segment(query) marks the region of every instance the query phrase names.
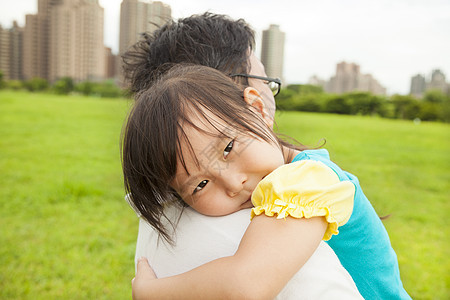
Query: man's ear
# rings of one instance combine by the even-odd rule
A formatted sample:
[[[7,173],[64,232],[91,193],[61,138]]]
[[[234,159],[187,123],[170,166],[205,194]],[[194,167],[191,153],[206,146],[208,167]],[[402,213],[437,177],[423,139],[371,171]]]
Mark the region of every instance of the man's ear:
[[[263,101],[258,91],[252,87],[246,87],[244,91],[244,100],[259,113],[266,124],[271,128],[273,127],[273,121],[272,119],[267,112]]]

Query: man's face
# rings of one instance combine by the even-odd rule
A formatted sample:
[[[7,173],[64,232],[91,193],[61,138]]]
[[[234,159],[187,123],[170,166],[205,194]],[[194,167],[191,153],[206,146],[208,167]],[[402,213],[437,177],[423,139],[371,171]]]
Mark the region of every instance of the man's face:
[[[268,85],[265,81],[260,79],[248,78],[249,85],[257,90],[260,94],[262,98],[267,112],[273,120],[275,112],[276,109],[275,104],[275,100],[272,92]],[[254,53],[252,52],[249,58],[250,66],[250,74],[253,75],[267,77],[264,67],[260,60],[256,57]]]

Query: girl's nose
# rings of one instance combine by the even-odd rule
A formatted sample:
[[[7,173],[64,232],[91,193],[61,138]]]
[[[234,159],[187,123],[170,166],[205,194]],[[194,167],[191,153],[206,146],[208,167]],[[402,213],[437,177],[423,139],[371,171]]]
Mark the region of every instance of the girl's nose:
[[[230,197],[233,197],[237,195],[244,189],[244,185],[247,180],[247,178],[245,174],[239,173],[226,172],[222,175],[224,175],[222,179],[227,193]]]

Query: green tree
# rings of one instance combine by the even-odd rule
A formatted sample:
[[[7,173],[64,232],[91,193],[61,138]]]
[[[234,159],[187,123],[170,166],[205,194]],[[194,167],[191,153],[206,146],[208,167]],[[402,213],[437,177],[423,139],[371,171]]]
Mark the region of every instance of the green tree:
[[[112,80],[108,80],[101,83],[95,84],[93,88],[93,93],[100,96],[101,97],[109,97],[113,98],[122,97],[123,93],[123,92]]]
[[[293,84],[287,86],[286,89],[293,91],[298,95],[317,94],[322,94],[323,92],[323,88],[319,86],[312,85],[306,84]]]
[[[417,101],[415,101],[406,106],[405,111],[404,118],[407,119],[412,120],[420,117],[421,106],[419,102]]]
[[[74,90],[74,83],[72,78],[68,77],[63,77],[54,83],[52,87],[54,91],[58,94],[63,94],[67,95],[68,94]]]
[[[394,116],[395,118],[406,119],[413,119],[418,116],[418,112],[420,111],[418,100],[411,96],[407,95],[401,95],[395,94],[397,95],[393,95],[390,99],[391,102],[394,107]],[[413,117],[411,116],[416,115]]]
[[[424,101],[434,103],[441,103],[445,102],[445,100],[446,96],[439,90],[430,90],[426,92],[423,98]]]
[[[377,113],[382,103],[380,98],[368,92],[361,92],[358,91],[349,93],[343,95],[347,100],[347,101],[351,106],[351,114],[372,115]]]
[[[305,95],[298,97],[298,101],[296,106],[297,110],[311,112],[321,112],[320,97],[319,95],[309,94],[310,95]]]
[[[420,110],[418,114],[418,116],[421,120],[430,121],[436,121],[441,119],[441,112],[440,107],[441,109],[441,103],[431,102],[422,102],[420,106]]]
[[[284,110],[294,110],[293,108],[292,101],[293,103],[293,98],[296,94],[294,90],[288,89],[284,89],[282,88],[280,92],[277,96],[276,99],[276,103],[277,109]]]
[[[18,80],[10,80],[5,83],[6,88],[14,90],[20,90],[24,88],[24,83],[22,81]]]
[[[333,95],[326,104],[325,107],[325,111],[330,113],[345,114],[351,114],[352,110],[352,106],[349,102],[348,98],[343,95]]]
[[[424,120],[428,120],[432,121],[437,120],[439,121],[450,122],[450,96],[446,95],[439,90],[431,90],[426,92],[423,99],[424,100],[421,106],[420,118]]]
[[[5,86],[4,76],[2,71],[0,69],[0,89],[4,88]]]
[[[288,110],[311,111],[317,112],[321,110],[321,100],[323,95],[324,95],[322,87],[311,85],[292,84],[287,86],[281,90],[280,94],[276,97],[277,108],[282,109]]]
[[[450,122],[450,97],[446,97],[446,98],[443,104],[442,102],[441,110],[442,108],[441,115],[441,120],[445,122]]]
[[[49,83],[48,85],[48,81],[42,78],[36,77],[32,78],[32,79],[25,81],[24,85],[28,90],[33,92],[38,91],[42,91],[48,89]]]
[[[92,94],[94,90],[94,83],[93,83],[89,81],[85,81],[80,83],[75,86],[75,91],[82,93],[82,94],[87,96]]]

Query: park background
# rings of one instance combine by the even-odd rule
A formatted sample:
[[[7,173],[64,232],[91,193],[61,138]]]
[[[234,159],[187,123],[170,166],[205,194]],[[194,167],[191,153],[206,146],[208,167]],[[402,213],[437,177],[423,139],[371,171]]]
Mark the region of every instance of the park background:
[[[286,32],[285,71],[286,82],[277,98],[278,110],[276,118],[280,131],[314,147],[324,140],[333,160],[344,169],[358,175],[363,188],[380,216],[391,215],[384,222],[398,256],[403,282],[413,299],[450,299],[449,223],[450,157],[450,101],[448,95],[431,90],[420,98],[408,96],[411,76],[420,73],[427,76],[437,68],[450,75],[449,55],[450,49],[450,3],[446,0],[387,0],[373,1],[363,0],[277,1],[257,0],[240,1],[168,0],[177,18],[203,12],[214,2],[212,11],[246,19],[257,31],[257,45],[261,38],[260,33],[271,24],[278,24]],[[134,275],[134,254],[139,220],[125,202],[119,147],[121,127],[133,100],[111,81],[97,82],[75,82],[69,77],[50,83],[37,77],[26,81],[4,80],[0,74],[0,245],[0,299],[131,299],[131,279]],[[311,75],[329,78],[340,60],[360,64],[362,72],[371,72],[388,90],[387,96],[356,92],[339,95],[329,94],[314,86],[294,83],[306,82]],[[0,20],[5,28],[15,19],[21,23],[26,13],[35,13],[36,0],[0,1]],[[105,8],[105,44],[117,52],[119,0],[99,0]]]
[[[38,92],[0,90],[0,169],[2,174],[0,188],[0,299],[128,299],[132,293],[130,281],[134,274],[134,254],[139,220],[125,202],[120,162],[119,140],[122,124],[133,100],[126,98],[110,98],[77,94],[65,95],[57,94],[54,90]],[[362,186],[380,216],[391,215],[384,222],[398,256],[404,286],[414,299],[448,299],[449,291],[448,226],[450,169],[449,123],[382,118],[377,115],[351,115],[290,111],[280,110],[276,114],[279,131],[288,134],[309,145],[318,145],[323,138],[333,160],[346,170],[358,175]]]

